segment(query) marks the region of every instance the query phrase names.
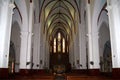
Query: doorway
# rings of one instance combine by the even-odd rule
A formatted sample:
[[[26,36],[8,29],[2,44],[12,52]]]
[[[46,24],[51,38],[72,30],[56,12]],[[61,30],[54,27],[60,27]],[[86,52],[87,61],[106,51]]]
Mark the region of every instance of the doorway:
[[[103,68],[104,72],[112,72],[112,63],[111,50],[111,46],[110,41],[107,41],[104,46],[103,60],[103,64],[104,70]]]
[[[111,53],[112,55],[111,50],[110,36],[109,25],[108,27],[107,23],[103,22],[99,30],[99,46],[100,60],[100,71],[104,73],[108,73],[112,72],[112,62]]]

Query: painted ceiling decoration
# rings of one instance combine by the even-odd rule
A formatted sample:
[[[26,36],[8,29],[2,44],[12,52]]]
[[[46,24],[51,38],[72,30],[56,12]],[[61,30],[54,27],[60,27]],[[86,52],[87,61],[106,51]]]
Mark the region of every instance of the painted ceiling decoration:
[[[60,32],[64,34],[72,37],[72,36],[76,31],[76,19],[77,21],[76,17],[79,17],[80,19],[80,11],[79,13],[80,7],[79,9],[80,5],[80,0],[40,0],[40,5],[41,3],[40,7],[41,11],[40,9],[40,17],[42,17],[42,22],[44,22],[43,29],[47,36],[53,35],[53,36],[57,34],[57,32]],[[75,15],[77,14],[78,16]]]

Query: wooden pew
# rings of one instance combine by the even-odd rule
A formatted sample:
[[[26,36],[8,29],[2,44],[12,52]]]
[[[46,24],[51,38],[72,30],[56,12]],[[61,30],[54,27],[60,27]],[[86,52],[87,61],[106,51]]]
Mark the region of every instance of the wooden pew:
[[[67,76],[67,80],[87,80],[87,77],[75,76]]]
[[[54,76],[40,76],[38,77],[34,77],[34,80],[54,80]]]
[[[67,76],[67,80],[109,80],[107,79],[102,79],[98,77],[94,76]]]
[[[35,75],[37,76],[21,76],[17,77],[14,79],[8,79],[11,80],[54,80],[54,76],[45,76],[41,75],[43,76],[39,75]]]

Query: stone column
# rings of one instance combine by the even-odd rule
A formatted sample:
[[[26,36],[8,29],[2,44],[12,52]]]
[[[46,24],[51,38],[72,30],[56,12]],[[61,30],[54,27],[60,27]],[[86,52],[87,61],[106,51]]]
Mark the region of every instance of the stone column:
[[[7,71],[8,66],[9,56],[9,51],[10,41],[11,27],[12,20],[13,8],[15,7],[12,1],[11,3],[10,0],[0,0],[0,77],[4,77],[7,76],[8,70]]]
[[[74,63],[75,63],[75,69],[79,69],[80,67],[79,67],[79,64],[80,62],[79,62],[79,56],[81,55],[79,54],[79,48],[78,47],[79,47],[79,42],[78,39],[79,37],[78,37],[78,34],[77,34],[74,36],[74,40],[73,41],[75,42],[73,44],[74,44],[74,47],[73,47],[74,48]],[[79,63],[78,62],[79,62]]]
[[[87,2],[86,6],[87,12],[86,10],[87,14],[87,20],[88,34],[87,33],[88,41],[88,60],[89,74],[92,75],[99,75],[99,59],[98,46],[97,48],[98,44],[98,36],[97,32],[93,32],[92,29],[93,31],[92,27],[91,18],[91,5]]]
[[[34,7],[34,3],[32,3],[34,2],[30,3],[30,7],[29,16],[29,27],[28,40],[28,48],[27,59],[27,63],[30,63],[27,65],[27,69],[30,69],[31,67],[31,55],[32,47],[31,49],[32,43],[32,39],[33,31],[32,33],[33,25],[33,20],[34,22],[33,17],[33,13]]]
[[[27,32],[21,32],[21,42],[20,55],[20,69],[26,69],[27,67],[27,56],[28,50],[27,52],[28,46],[28,34],[30,34],[26,31]]]
[[[73,62],[74,64],[74,49],[73,45],[74,47],[72,40],[69,47],[69,59],[72,69],[74,67]]]
[[[71,51],[72,55],[71,56],[72,64],[71,64],[74,69],[75,67],[75,61],[74,63],[75,59],[74,48],[74,43],[71,39]]]
[[[34,29],[33,30],[34,34],[33,38],[34,36],[33,43],[33,62],[34,64],[33,69],[39,69],[41,65],[40,66],[41,60],[40,62],[41,57],[41,53],[42,53],[40,48],[41,44],[40,39],[40,33],[41,29],[39,28],[41,28],[40,23],[36,23],[35,25],[34,23]]]
[[[119,77],[120,75],[119,71],[120,73],[120,0],[107,0],[107,7],[109,19],[110,33],[111,43],[112,57],[112,64],[113,68],[112,72],[114,77]]]
[[[87,24],[88,30],[88,34],[86,34],[88,38],[88,57],[89,57],[88,61],[89,69],[93,68],[93,65],[90,64],[91,61],[93,61],[92,55],[93,57],[92,52],[92,30],[91,26],[92,28],[91,23],[91,17],[90,4],[87,4],[87,21],[88,19]]]

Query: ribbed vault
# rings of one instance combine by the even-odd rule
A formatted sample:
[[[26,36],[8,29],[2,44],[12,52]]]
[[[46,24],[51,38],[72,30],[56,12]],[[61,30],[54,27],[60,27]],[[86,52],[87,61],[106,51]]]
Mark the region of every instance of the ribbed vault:
[[[48,39],[51,35],[53,38],[58,31],[59,33],[59,31],[63,33],[63,35],[66,35],[70,38],[68,39],[72,39],[73,36],[76,32],[76,19],[78,23],[80,20],[79,21],[80,15],[79,8],[78,8],[80,5],[80,0],[41,0],[40,3],[41,4],[43,4],[39,7],[41,7],[40,17],[40,21],[43,22],[44,25],[42,25],[43,33],[47,35],[46,36]]]

